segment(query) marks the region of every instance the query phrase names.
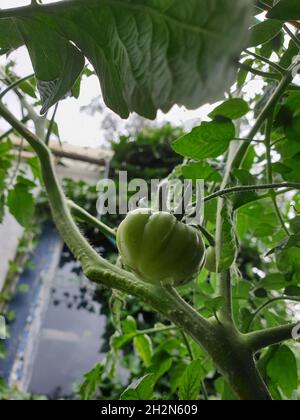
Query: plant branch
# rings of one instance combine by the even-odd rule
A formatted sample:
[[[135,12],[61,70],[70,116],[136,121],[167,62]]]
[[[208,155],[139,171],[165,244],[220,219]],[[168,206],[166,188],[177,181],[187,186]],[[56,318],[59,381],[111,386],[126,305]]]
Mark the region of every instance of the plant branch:
[[[4,133],[0,135],[0,142],[8,137],[13,133],[14,133],[15,130],[12,128],[11,128],[5,132]],[[26,117],[25,117],[20,121],[24,124],[27,123],[30,119],[27,115]]]
[[[266,58],[247,49],[244,51],[258,60],[259,60],[267,64],[275,70],[284,76],[287,72],[288,71],[279,65]]]
[[[253,140],[256,135],[267,118],[271,109],[274,108],[292,81],[293,79],[291,72],[288,72],[281,80],[272,96],[267,103],[256,121],[247,138]],[[239,168],[243,161],[248,149],[249,145],[248,143],[242,143],[239,148],[234,159],[233,168]]]
[[[2,100],[6,94],[8,94],[11,90],[15,90],[18,86],[24,82],[29,80],[33,78],[34,76],[34,74],[32,74],[17,80],[13,82],[6,88],[0,93],[0,100]]]
[[[240,68],[246,70],[255,75],[260,76],[267,79],[276,80],[281,80],[281,75],[274,73],[265,72],[258,69],[256,69],[245,63],[238,62],[239,69]]]
[[[271,142],[272,132],[274,117],[274,108],[272,108],[269,115],[267,119],[266,130],[265,144],[266,148],[267,162],[267,182],[272,185],[273,180],[272,157],[272,149]],[[270,190],[269,194],[271,199],[278,219],[283,229],[288,236],[290,236],[290,233],[286,226],[277,202],[277,198],[274,192],[274,190]]]
[[[45,139],[45,142],[47,146],[48,146],[50,142],[50,138],[52,134],[53,129],[55,122],[55,120],[59,105],[59,103],[57,103],[54,108],[53,114],[51,119],[50,122]]]
[[[299,325],[299,323],[295,323],[273,328],[259,331],[246,335],[247,341],[251,348],[254,353],[256,353],[261,350],[268,347],[285,342],[286,341],[294,339],[292,335],[294,329]]]
[[[232,295],[231,278],[231,274],[229,270],[225,272],[218,273],[218,269],[219,265],[221,259],[222,251],[223,220],[223,211],[226,205],[223,196],[220,196],[218,200],[217,210],[216,229],[216,263],[217,269],[218,291],[220,296],[224,298],[225,303],[217,316],[222,321],[228,322],[228,321],[232,324],[232,328],[236,328],[233,324],[232,311]],[[237,144],[232,142],[229,149],[223,180],[221,185],[221,189],[225,188],[229,180],[232,169],[233,159],[235,155]]]
[[[296,47],[300,49],[300,41],[296,35],[292,32],[286,24],[283,27],[285,31],[290,37],[294,43]]]
[[[73,215],[76,216],[79,220],[84,222],[96,228],[97,229],[107,237],[115,241],[116,239],[116,231],[105,224],[90,214],[85,210],[79,206],[77,205],[72,201],[68,200],[68,205]]]
[[[250,330],[254,321],[259,314],[265,309],[270,306],[274,303],[278,302],[283,301],[300,302],[300,297],[290,297],[280,296],[282,297],[273,298],[266,302],[257,309],[253,314],[247,328],[247,331],[251,331]]]
[[[240,193],[253,192],[261,190],[266,190],[284,188],[300,190],[300,183],[284,182],[283,183],[279,183],[259,185],[240,186],[223,189],[216,192],[204,198],[204,202],[208,202],[219,197],[223,197],[230,194],[236,193]],[[265,199],[268,196],[264,196]]]

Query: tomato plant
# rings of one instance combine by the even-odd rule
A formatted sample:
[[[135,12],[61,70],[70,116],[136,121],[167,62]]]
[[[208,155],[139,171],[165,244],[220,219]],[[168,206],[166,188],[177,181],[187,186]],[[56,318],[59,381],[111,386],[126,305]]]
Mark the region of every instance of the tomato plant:
[[[204,0],[121,0],[117,2],[108,0],[70,0],[44,5],[33,2],[30,6],[0,10],[0,52],[6,54],[25,45],[30,56],[35,74],[23,79],[5,77],[0,99],[0,115],[33,149],[38,159],[30,167],[43,182],[52,212],[52,217],[62,237],[80,263],[87,278],[113,291],[112,295],[116,332],[112,340],[113,355],[131,341],[145,365],[145,373],[122,393],[121,399],[155,398],[155,388],[161,377],[166,376],[177,357],[180,361],[170,380],[180,399],[214,398],[250,400],[299,399],[299,377],[297,367],[299,352],[295,332],[298,326],[294,302],[299,302],[300,258],[299,216],[293,219],[291,204],[299,209],[300,195],[299,161],[300,157],[299,134],[300,90],[299,86],[300,14],[299,4],[293,0],[244,1],[226,0],[208,3]],[[115,265],[98,255],[82,234],[73,216],[97,228],[102,233],[115,240],[115,230],[100,222],[76,204],[68,201],[58,181],[51,152],[35,118],[35,132],[30,131],[31,114],[21,119],[12,114],[4,102],[5,94],[15,90],[19,96],[40,93],[41,99],[40,111],[44,115],[70,92],[76,98],[87,59],[99,78],[106,106],[125,119],[133,112],[153,120],[159,109],[166,113],[174,105],[195,109],[207,103],[215,104],[206,119],[172,143],[172,148],[184,162],[173,169],[179,177],[193,180],[204,179],[205,219],[200,229],[208,249],[206,268],[201,270],[204,248],[200,234],[195,228],[175,222],[173,216],[149,211],[128,216],[119,228],[118,241],[124,266]],[[7,181],[12,162],[10,141],[0,144],[0,217],[6,205],[21,224],[26,224],[31,218],[34,207],[33,186],[20,176],[12,184]],[[121,319],[120,300],[133,296],[160,314],[165,324],[141,331],[133,318]],[[91,399],[105,370],[100,364],[86,376],[81,395],[83,399]],[[173,238],[164,242],[164,234],[172,224],[176,225]],[[151,337],[169,337],[168,345],[163,348]],[[149,234],[143,231],[148,221],[152,226]],[[206,390],[207,383],[214,391]],[[164,253],[158,252],[165,245]]]

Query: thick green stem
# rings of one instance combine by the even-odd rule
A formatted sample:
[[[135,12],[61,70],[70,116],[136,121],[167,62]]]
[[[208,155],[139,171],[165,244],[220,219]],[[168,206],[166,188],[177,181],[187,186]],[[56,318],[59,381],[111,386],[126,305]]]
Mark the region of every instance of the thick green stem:
[[[180,318],[182,325],[186,324],[184,329],[198,344],[202,346],[213,360],[220,372],[239,398],[242,400],[271,400],[270,394],[256,367],[253,356],[247,341],[232,325],[231,322],[220,324],[215,321],[211,321],[205,337],[201,336],[197,323],[188,317],[186,310],[189,306],[178,294],[174,288],[165,288],[164,290],[169,298],[165,302],[171,302],[174,300],[181,309],[175,313],[170,312],[169,315],[174,324],[178,325],[178,314]],[[194,315],[198,313],[194,310]]]
[[[293,331],[300,323],[293,323],[295,324],[290,324],[265,330],[258,331],[247,335],[247,340],[250,347],[253,353],[255,353],[265,348],[293,339],[292,335]]]
[[[217,209],[216,228],[216,258],[218,285],[218,291],[220,296],[224,298],[225,304],[221,309],[219,314],[217,314],[221,321],[229,322],[232,323],[232,297],[231,276],[230,271],[218,273],[219,264],[221,260],[223,237],[223,211],[225,208],[226,204],[223,197],[219,196]],[[232,143],[230,147],[228,155],[224,174],[222,183],[220,188],[223,189],[225,188],[229,181],[232,168],[233,159],[235,155],[237,147],[238,147],[236,143]]]

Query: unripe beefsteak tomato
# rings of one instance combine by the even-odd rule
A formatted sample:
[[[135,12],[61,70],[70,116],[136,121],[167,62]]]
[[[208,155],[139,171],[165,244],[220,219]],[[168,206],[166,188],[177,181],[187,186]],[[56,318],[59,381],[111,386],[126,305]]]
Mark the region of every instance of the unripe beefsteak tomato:
[[[135,273],[142,280],[149,283],[157,285],[163,284],[177,286],[187,283],[196,277],[200,272],[203,266],[205,258],[205,246],[200,232],[195,228],[178,221],[172,214],[165,212],[155,212],[150,209],[139,209],[130,212],[118,228],[117,237],[118,248],[124,265]]]

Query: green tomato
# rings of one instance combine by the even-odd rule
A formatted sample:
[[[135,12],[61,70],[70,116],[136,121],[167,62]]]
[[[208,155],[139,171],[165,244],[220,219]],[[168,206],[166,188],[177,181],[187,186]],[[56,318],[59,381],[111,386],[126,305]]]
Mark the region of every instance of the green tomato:
[[[215,273],[217,272],[216,265],[216,252],[215,248],[211,246],[207,249],[206,254],[205,268],[210,272]]]
[[[178,221],[172,214],[165,212],[155,212],[150,209],[138,209],[129,213],[123,222],[119,226],[117,234],[117,242],[119,251],[124,265],[131,270],[143,281],[156,285],[165,284],[177,286],[187,283],[196,277],[200,272],[203,266],[205,258],[205,246],[200,232],[196,229]]]

